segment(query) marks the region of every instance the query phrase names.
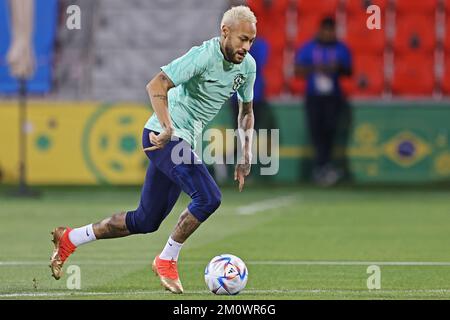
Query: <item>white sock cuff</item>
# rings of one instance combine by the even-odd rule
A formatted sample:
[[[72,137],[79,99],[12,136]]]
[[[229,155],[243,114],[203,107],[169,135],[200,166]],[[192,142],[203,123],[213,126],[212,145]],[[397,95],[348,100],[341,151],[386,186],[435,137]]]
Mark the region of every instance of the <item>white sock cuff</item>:
[[[71,230],[68,236],[69,236],[70,241],[77,247],[83,244],[96,240],[96,237],[93,230],[93,226],[94,225],[90,224],[85,226]]]
[[[86,226],[86,227],[88,231],[90,240],[97,240],[93,229],[93,224],[90,224]]]
[[[177,261],[178,259],[179,253],[183,245],[184,244],[174,241],[170,236],[163,250],[160,255],[159,254],[160,259],[167,260],[173,260]]]
[[[183,243],[179,243],[174,240],[170,237],[169,236],[169,241],[174,245],[178,247],[184,246],[183,245]]]

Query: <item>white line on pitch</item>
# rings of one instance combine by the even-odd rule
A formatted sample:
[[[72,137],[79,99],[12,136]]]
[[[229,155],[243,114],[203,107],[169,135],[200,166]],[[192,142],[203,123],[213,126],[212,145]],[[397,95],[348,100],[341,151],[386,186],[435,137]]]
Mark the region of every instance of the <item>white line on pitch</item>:
[[[261,212],[286,206],[291,204],[299,198],[298,193],[289,195],[278,197],[266,200],[255,202],[247,205],[241,206],[237,208],[237,213],[241,215],[249,215]]]
[[[320,266],[320,265],[327,266],[364,266],[368,265],[391,266],[450,266],[450,262],[436,261],[303,261],[299,260],[289,261],[252,261],[250,260],[245,262],[249,265],[297,265]],[[74,260],[74,261],[67,262],[67,265],[73,264],[88,265],[107,265],[126,265],[130,266],[137,265],[150,265],[151,261],[149,260],[134,260],[92,261],[94,260],[78,261]],[[17,266],[42,266],[50,264],[45,261],[0,261],[0,267]],[[195,260],[197,261],[187,260],[180,263],[190,265],[207,263],[207,260],[203,261]]]
[[[266,265],[314,265],[337,266],[347,266],[370,265],[374,265],[397,266],[450,266],[450,262],[431,262],[409,261],[251,261],[247,264]]]
[[[344,290],[340,289],[336,290],[330,289],[306,289],[266,290],[248,289],[241,293],[241,295],[260,294],[337,294],[352,295],[359,294],[372,295],[395,294],[413,295],[420,294],[450,294],[450,289],[428,289],[400,290],[350,290],[352,289]],[[160,290],[136,291],[94,292],[76,291],[67,292],[24,292],[0,294],[0,298],[51,297],[67,297],[90,296],[103,296],[126,295],[166,295],[170,296],[170,294]],[[211,294],[206,290],[189,290],[184,292],[186,295],[193,294]]]

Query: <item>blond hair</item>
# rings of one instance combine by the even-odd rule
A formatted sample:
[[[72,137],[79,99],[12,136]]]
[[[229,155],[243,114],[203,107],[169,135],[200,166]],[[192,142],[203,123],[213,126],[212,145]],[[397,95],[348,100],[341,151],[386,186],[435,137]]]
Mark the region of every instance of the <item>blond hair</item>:
[[[257,24],[257,20],[254,14],[250,9],[248,6],[241,5],[239,6],[235,6],[230,9],[224,13],[221,23],[221,28],[225,25],[229,26],[236,22],[240,21],[244,21]]]

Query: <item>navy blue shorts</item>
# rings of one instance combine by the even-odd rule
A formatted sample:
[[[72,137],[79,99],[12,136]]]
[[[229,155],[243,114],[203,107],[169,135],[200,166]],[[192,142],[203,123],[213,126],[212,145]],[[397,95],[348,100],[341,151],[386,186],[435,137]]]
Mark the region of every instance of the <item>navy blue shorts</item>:
[[[219,206],[221,201],[221,193],[216,183],[205,166],[193,151],[188,143],[180,139],[176,141],[170,141],[161,149],[145,152],[150,161],[142,189],[139,206],[136,210],[127,212],[126,219],[127,228],[132,234],[153,232],[157,230],[161,223],[171,211],[182,190],[193,199],[188,206],[189,212],[202,222],[206,220]],[[150,129],[143,129],[143,148],[153,146],[149,138]],[[180,164],[180,158],[185,160]]]

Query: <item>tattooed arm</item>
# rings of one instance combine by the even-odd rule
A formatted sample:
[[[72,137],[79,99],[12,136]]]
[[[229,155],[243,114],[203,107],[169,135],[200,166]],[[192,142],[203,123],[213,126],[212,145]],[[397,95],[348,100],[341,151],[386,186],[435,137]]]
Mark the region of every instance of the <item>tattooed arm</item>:
[[[150,140],[154,146],[149,151],[156,149],[162,148],[169,140],[174,131],[171,119],[168,110],[168,91],[175,86],[173,83],[165,73],[161,71],[161,72],[154,77],[147,85],[146,88],[150,98],[152,107],[160,123],[164,130],[157,136],[151,132],[150,136]]]
[[[241,143],[243,156],[236,166],[235,170],[234,179],[239,181],[239,191],[242,191],[243,186],[245,177],[250,173],[251,162],[252,154],[252,139],[253,135],[254,123],[253,102],[249,102],[245,103],[239,100],[239,113],[237,121],[238,121],[239,136]]]

